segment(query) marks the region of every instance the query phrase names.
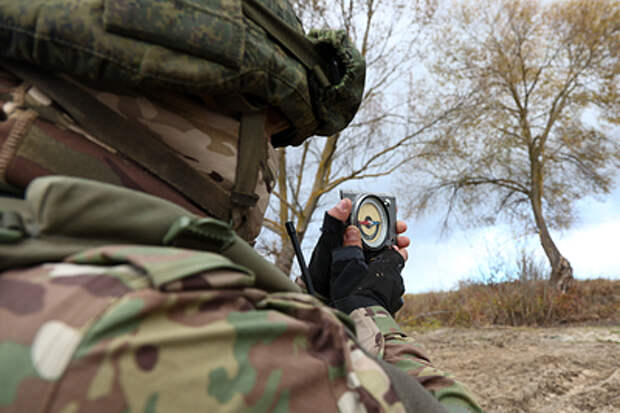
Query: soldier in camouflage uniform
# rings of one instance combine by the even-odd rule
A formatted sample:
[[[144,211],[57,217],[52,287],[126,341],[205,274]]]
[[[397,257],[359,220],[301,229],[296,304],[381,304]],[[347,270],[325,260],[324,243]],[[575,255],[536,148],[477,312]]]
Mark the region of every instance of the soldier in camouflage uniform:
[[[4,186],[2,209],[22,211],[32,236],[0,247],[0,367],[0,411],[243,411],[302,411],[319,408],[329,411],[402,411],[403,406],[391,380],[371,354],[398,367],[423,384],[450,411],[480,411],[463,386],[434,367],[383,307],[376,305],[354,310],[350,320],[280,279],[281,287],[261,279],[251,270],[220,255],[195,249],[162,246],[164,237],[181,217],[195,221],[200,212],[179,194],[85,132],[38,89],[4,71],[0,93],[6,118],[0,125],[0,172]],[[230,185],[234,165],[236,121],[179,96],[164,103],[144,97],[83,90],[128,118],[157,132],[194,167]],[[260,207],[265,205],[269,188],[259,179]],[[39,106],[47,107],[56,124],[31,108]],[[343,219],[350,205],[332,209],[332,216]],[[353,319],[360,345],[346,335]],[[27,187],[25,200],[10,193]]]
[[[350,206],[345,200],[326,215],[321,239],[311,265],[316,284],[331,306],[300,291],[285,275],[255,253],[246,242],[257,237],[277,169],[271,145],[256,178],[257,204],[231,225],[200,207],[180,187],[164,180],[87,128],[88,117],[111,111],[131,141],[138,132],[144,149],[164,143],[171,155],[169,162],[181,163],[228,194],[235,188],[241,123],[237,117],[208,95],[194,96],[180,92],[131,88],[117,90],[64,75],[62,84],[75,90],[85,116],[66,111],[67,102],[59,102],[29,77],[10,69],[0,69],[0,322],[0,412],[29,412],[310,411],[431,411],[476,412],[481,410],[463,386],[433,366],[426,356],[398,326],[391,315],[402,292],[401,271],[408,241],[401,236],[398,251],[385,261],[391,276],[381,284],[351,282],[351,275],[367,281],[368,267],[359,247],[359,233],[354,230],[341,239]],[[280,113],[269,109],[261,125],[265,141],[289,126]],[[334,262],[328,269],[315,264],[326,257]]]

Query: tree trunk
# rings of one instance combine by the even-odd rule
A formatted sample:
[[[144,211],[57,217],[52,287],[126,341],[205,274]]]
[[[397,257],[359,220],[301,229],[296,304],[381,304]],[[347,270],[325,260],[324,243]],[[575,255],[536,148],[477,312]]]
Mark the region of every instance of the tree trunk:
[[[286,274],[290,275],[291,269],[293,263],[294,255],[295,257],[294,249],[290,241],[286,243],[287,239],[282,239],[282,246],[276,260],[276,266],[282,270]]]
[[[565,293],[572,285],[574,281],[572,268],[568,260],[562,256],[550,235],[540,209],[540,202],[536,203],[533,199],[532,204],[540,241],[551,267],[551,274],[548,282],[559,291]]]
[[[572,285],[574,281],[572,268],[568,260],[562,256],[559,250],[551,237],[542,212],[542,193],[543,189],[542,180],[542,167],[540,151],[532,151],[530,160],[531,164],[532,190],[530,194],[530,199],[533,213],[541,244],[551,266],[551,274],[549,279],[549,283],[560,292],[565,293]]]
[[[329,177],[334,154],[336,150],[340,134],[336,134],[327,138],[324,146],[322,150],[320,163],[315,174],[313,186],[307,201],[303,209],[296,214],[298,218],[296,228],[300,245],[301,246],[313,215],[317,208],[320,200],[324,193],[324,189]],[[286,232],[280,234],[282,249],[276,260],[276,265],[284,272],[290,275],[292,265],[295,254]],[[280,205],[281,211],[287,205]],[[283,220],[282,214],[279,219]],[[281,184],[282,187],[286,184]]]

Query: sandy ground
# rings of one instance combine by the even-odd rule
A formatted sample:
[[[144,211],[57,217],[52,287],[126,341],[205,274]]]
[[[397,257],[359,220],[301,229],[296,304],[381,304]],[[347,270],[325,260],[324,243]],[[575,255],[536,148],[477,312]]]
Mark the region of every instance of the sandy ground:
[[[424,347],[436,366],[453,374],[475,394],[486,412],[531,412],[552,413],[597,412],[601,413],[620,412],[620,324],[603,327],[521,328],[443,329],[423,333],[415,332],[411,333]]]

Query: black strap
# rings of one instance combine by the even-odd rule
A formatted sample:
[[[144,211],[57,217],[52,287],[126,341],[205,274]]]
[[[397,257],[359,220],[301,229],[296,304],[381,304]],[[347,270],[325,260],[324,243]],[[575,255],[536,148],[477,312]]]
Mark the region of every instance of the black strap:
[[[0,65],[24,80],[34,84],[71,115],[84,130],[139,164],[153,174],[166,182],[210,214],[221,219],[228,219],[231,215],[231,206],[229,196],[225,190],[193,169],[176,155],[174,151],[163,142],[161,138],[146,128],[121,116],[92,96],[82,91],[68,82],[40,69],[21,63],[2,61]]]

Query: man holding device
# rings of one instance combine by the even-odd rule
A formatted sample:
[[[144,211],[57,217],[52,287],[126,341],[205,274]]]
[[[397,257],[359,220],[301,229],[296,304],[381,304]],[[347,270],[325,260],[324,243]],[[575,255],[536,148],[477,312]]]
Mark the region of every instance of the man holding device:
[[[0,39],[7,46],[0,50],[0,338],[0,412],[249,411],[480,411],[464,388],[434,368],[391,319],[402,293],[401,271],[408,241],[402,237],[395,247],[366,258],[358,247],[359,234],[330,232],[336,220],[342,227],[351,207],[345,199],[330,214],[316,263],[331,260],[327,272],[313,271],[317,284],[336,309],[300,291],[281,271],[258,255],[249,244],[257,237],[277,170],[273,147],[298,144],[313,134],[333,134],[345,127],[356,111],[363,91],[364,62],[343,32],[315,32],[306,40],[290,4],[281,1],[199,2],[101,0],[0,2]],[[311,270],[327,268],[310,261]],[[374,280],[379,272],[388,282]]]

